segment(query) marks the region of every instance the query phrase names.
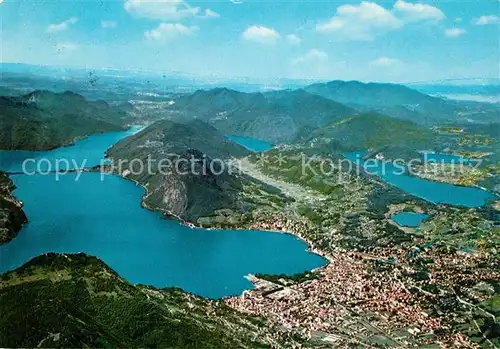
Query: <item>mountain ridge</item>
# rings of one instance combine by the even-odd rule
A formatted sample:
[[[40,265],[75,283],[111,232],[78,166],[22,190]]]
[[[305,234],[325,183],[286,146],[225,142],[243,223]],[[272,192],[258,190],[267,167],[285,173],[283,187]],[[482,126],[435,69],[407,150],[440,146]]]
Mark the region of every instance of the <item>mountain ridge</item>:
[[[480,121],[493,119],[498,115],[499,109],[489,105],[477,105],[444,99],[423,93],[404,85],[391,83],[365,83],[357,81],[347,81],[336,80],[323,83],[318,83],[307,86],[303,89],[309,92],[348,105],[362,112],[375,111],[396,118],[408,120],[422,124],[435,124],[441,122],[463,120],[474,118]],[[488,112],[486,116],[481,107],[487,107]]]
[[[43,90],[38,90],[19,97],[12,97],[0,96],[0,149],[31,150],[48,150],[73,143],[76,139],[85,137],[95,133],[124,130],[129,117],[126,114],[102,101],[89,101],[82,96],[72,92],[55,93]]]
[[[314,131],[312,138],[308,143],[324,143],[328,144],[332,141],[344,151],[350,151],[363,150],[380,147],[401,145],[406,148],[419,149],[424,149],[430,146],[434,142],[435,138],[434,132],[427,128],[409,121],[396,119],[374,112],[370,113],[364,113],[329,124]]]
[[[215,127],[223,133],[256,138],[274,143],[295,141],[303,137],[307,137],[312,129],[322,126],[331,121],[355,114],[355,110],[341,104],[310,93],[304,90],[289,90],[261,93],[245,93],[223,88],[208,90],[199,90],[190,95],[178,97],[172,107],[176,112],[180,112],[179,119],[188,118],[197,118],[207,122]]]
[[[177,288],[158,289],[148,286],[130,284],[98,258],[82,254],[61,254],[49,253],[34,258],[15,270],[0,275],[0,308],[2,312],[0,319],[0,343],[7,347],[143,347],[186,348],[264,348],[270,345],[258,335],[265,327],[264,320],[234,311],[221,302],[208,300],[186,293]]]

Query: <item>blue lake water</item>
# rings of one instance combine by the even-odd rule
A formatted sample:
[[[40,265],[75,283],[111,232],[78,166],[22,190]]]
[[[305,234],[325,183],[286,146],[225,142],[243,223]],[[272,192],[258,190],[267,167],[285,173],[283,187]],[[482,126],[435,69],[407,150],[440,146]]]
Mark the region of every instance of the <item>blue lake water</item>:
[[[345,157],[358,164],[362,164],[367,172],[378,176],[388,183],[397,187],[408,193],[434,203],[448,204],[450,205],[470,207],[480,207],[487,203],[494,195],[482,189],[471,187],[456,186],[450,184],[431,181],[401,173],[400,169],[388,162],[378,161],[363,162],[362,158],[365,154],[362,152],[344,154]]]
[[[160,214],[143,209],[139,204],[145,189],[119,177],[94,172],[61,174],[56,182],[56,174],[16,175],[11,176],[17,188],[13,194],[22,201],[29,221],[23,228],[17,237],[7,244],[0,246],[0,273],[16,268],[38,255],[49,252],[72,253],[82,252],[99,257],[130,282],[165,287],[175,286],[202,296],[214,298],[238,294],[253,285],[243,277],[250,273],[296,274],[322,266],[326,263],[325,259],[308,251],[305,242],[291,235],[274,232],[239,230],[216,230],[192,229],[172,220],[163,219]],[[1,170],[20,171],[22,160],[32,157],[37,159],[46,158],[53,164],[58,158],[76,159],[79,167],[83,159],[87,159],[86,167],[97,165],[101,162],[105,151],[114,143],[138,130],[132,129],[128,131],[91,136],[71,147],[66,147],[47,152],[0,151]]]
[[[243,277],[250,273],[294,274],[325,265],[325,259],[307,251],[307,245],[301,240],[291,235],[271,232],[240,230],[216,230],[192,229],[172,220],[163,219],[160,214],[143,209],[140,205],[140,199],[144,192],[143,188],[117,176],[105,174],[102,182],[100,173],[82,173],[79,180],[75,182],[76,174],[70,173],[63,176],[56,183],[54,175],[12,175],[17,188],[14,193],[23,203],[29,221],[15,239],[0,248],[0,273],[16,268],[35,256],[48,252],[74,253],[82,252],[99,257],[129,282],[153,285],[157,287],[177,286],[193,293],[212,298],[238,294],[253,285]]]
[[[251,151],[256,152],[264,152],[274,148],[274,144],[261,140],[253,138],[233,135],[226,135],[227,138],[233,142],[234,142],[242,146]]]
[[[398,225],[406,227],[418,227],[421,223],[421,222],[429,217],[429,215],[421,213],[409,212],[400,212],[396,214],[395,214],[391,217],[393,221],[395,221]]]
[[[7,172],[23,172],[23,161],[27,159],[33,159],[26,162],[24,167],[27,173],[51,170],[55,170],[57,165],[61,170],[88,167],[92,167],[100,164],[103,159],[105,151],[120,140],[137,132],[142,128],[139,126],[135,126],[125,131],[111,132],[92,135],[84,139],[76,141],[74,145],[59,148],[49,151],[32,151],[18,150],[12,151],[4,150],[0,151],[0,170]],[[67,164],[63,159],[68,160]]]

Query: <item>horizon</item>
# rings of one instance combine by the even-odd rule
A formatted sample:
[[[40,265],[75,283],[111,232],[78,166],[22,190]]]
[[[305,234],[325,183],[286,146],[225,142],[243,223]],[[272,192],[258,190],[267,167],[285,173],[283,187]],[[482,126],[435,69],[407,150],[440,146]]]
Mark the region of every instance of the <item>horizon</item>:
[[[460,77],[447,79],[425,80],[405,81],[399,82],[387,81],[369,80],[363,79],[359,80],[353,79],[338,79],[334,77],[330,79],[298,78],[280,77],[262,78],[255,78],[247,76],[222,76],[211,74],[195,74],[187,72],[144,69],[128,68],[94,67],[75,65],[66,65],[34,64],[19,62],[0,62],[0,74],[9,73],[32,74],[39,76],[44,76],[39,72],[35,73],[30,71],[14,72],[4,69],[4,65],[11,66],[17,65],[42,69],[86,71],[84,72],[97,71],[111,71],[136,74],[151,74],[151,76],[160,76],[162,75],[166,77],[173,76],[198,79],[209,79],[219,80],[220,83],[229,82],[240,82],[247,79],[246,83],[251,84],[255,84],[264,83],[264,81],[271,82],[285,81],[294,82],[302,82],[306,84],[326,83],[334,81],[353,82],[358,82],[366,84],[372,83],[381,84],[390,84],[407,86],[428,85],[443,85],[468,86],[493,86],[500,85],[500,77],[483,77],[479,76],[471,77]],[[125,78],[128,76],[110,76],[117,78]],[[466,83],[460,84],[453,84],[460,81],[466,81]],[[477,83],[468,83],[469,81]]]

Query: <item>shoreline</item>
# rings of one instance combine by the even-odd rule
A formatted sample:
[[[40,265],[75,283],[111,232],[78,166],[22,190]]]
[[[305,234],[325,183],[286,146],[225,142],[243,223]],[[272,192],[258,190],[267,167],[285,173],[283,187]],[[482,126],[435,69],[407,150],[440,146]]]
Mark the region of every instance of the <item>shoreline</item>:
[[[282,234],[286,234],[299,239],[306,244],[307,248],[306,251],[317,255],[321,257],[325,260],[325,264],[323,266],[312,269],[311,273],[325,268],[332,262],[332,257],[326,252],[319,249],[308,239],[297,232],[278,230],[279,228],[273,230],[268,228],[263,224],[255,223],[251,223],[248,227],[240,226],[232,226],[228,228],[219,228],[215,226],[203,227],[194,222],[186,220],[168,211],[148,206],[145,202],[145,200],[150,193],[146,185],[143,184],[134,179],[115,173],[110,173],[111,175],[115,175],[125,180],[127,180],[143,188],[144,192],[140,202],[141,207],[150,211],[162,213],[165,218],[178,222],[179,224],[187,226],[193,229],[197,229],[212,230],[216,229],[227,230],[252,230]],[[235,296],[226,296],[230,298]]]
[[[6,231],[5,236],[2,232],[3,237],[0,241],[0,246],[8,244],[14,239],[15,239],[22,230],[25,224],[29,222],[27,215],[23,208],[24,205],[22,201],[15,196],[14,191],[17,188],[13,180],[7,172],[0,171],[2,178],[2,186],[0,189],[1,194],[0,200],[2,203],[2,210],[6,209],[8,214],[12,217],[7,221],[11,223],[1,229]],[[3,184],[3,176],[8,181]],[[4,203],[9,203],[5,208]],[[16,220],[20,218],[20,222]]]
[[[86,135],[78,136],[75,137],[70,141],[57,145],[35,149],[31,148],[0,148],[0,151],[17,151],[22,152],[20,151],[39,152],[48,152],[53,151],[60,148],[65,148],[75,146],[78,141],[84,140],[94,135],[101,135],[106,133],[115,132],[121,132],[129,130],[131,127],[124,128],[113,130],[107,130],[90,133]]]
[[[439,183],[447,184],[459,187],[467,188],[471,188],[483,190],[489,193],[493,196],[495,196],[500,197],[500,195],[493,192],[486,188],[476,184],[472,185],[467,185],[460,183],[455,183],[449,182],[445,180],[442,180],[430,177],[427,177],[423,175],[422,175],[417,174],[410,177],[418,178],[432,182]]]
[[[146,204],[145,200],[150,193],[146,185],[143,184],[134,179],[123,176],[117,173],[112,173],[104,172],[108,175],[115,176],[125,180],[127,180],[145,190],[141,197],[140,202],[141,208],[146,209],[152,212],[157,212],[162,214],[162,218],[174,221],[181,225],[185,225],[192,228],[208,230],[220,229],[223,230],[254,230],[258,233],[259,231],[286,234],[292,236],[301,240],[307,247],[305,250],[309,253],[313,253],[323,258],[324,264],[318,267],[303,271],[315,272],[324,269],[330,264],[331,260],[329,256],[322,251],[315,248],[311,242],[303,238],[300,234],[288,231],[283,231],[277,229],[273,230],[261,225],[260,229],[258,226],[251,227],[235,226],[228,228],[219,228],[214,226],[206,227],[199,226],[196,223],[185,220],[178,216],[170,212],[157,208],[152,207]],[[255,284],[249,281],[249,286],[240,292],[216,298],[205,297],[198,295],[199,297],[213,301],[223,301],[227,298],[240,297],[246,292],[255,290]],[[86,169],[72,171],[74,172],[78,171],[98,173],[103,168],[86,168]],[[242,276],[246,280],[248,275],[258,273],[257,271],[256,271]],[[25,222],[17,232],[20,233],[26,222]],[[289,274],[285,273],[285,275],[291,276],[296,275],[293,273]],[[2,245],[6,245],[14,239],[10,239],[9,241]],[[93,255],[99,259],[102,260],[99,255]],[[191,292],[183,290],[183,292],[189,293]],[[179,287],[177,286],[166,286],[169,287]],[[159,289],[159,287],[154,287]]]

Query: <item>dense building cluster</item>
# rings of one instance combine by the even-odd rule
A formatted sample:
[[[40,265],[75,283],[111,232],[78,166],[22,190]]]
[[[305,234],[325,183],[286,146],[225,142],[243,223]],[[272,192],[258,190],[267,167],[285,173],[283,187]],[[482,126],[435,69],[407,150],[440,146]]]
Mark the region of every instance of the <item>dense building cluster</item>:
[[[282,286],[252,278],[257,290],[247,291],[241,296],[226,299],[226,303],[240,311],[269,318],[278,325],[292,332],[299,333],[304,339],[331,342],[337,345],[350,345],[362,343],[366,345],[383,344],[393,346],[403,346],[430,343],[439,343],[450,346],[477,347],[464,334],[454,328],[455,323],[468,321],[467,314],[479,299],[472,299],[464,289],[473,289],[476,284],[500,281],[498,260],[487,254],[459,254],[435,247],[406,247],[402,246],[375,248],[368,253],[343,251],[329,252],[311,248],[327,258],[330,263],[316,271],[320,277],[314,280]],[[292,232],[304,239],[304,224],[276,218],[271,221],[257,224],[254,228]],[[432,260],[430,267],[423,271],[419,262]],[[448,308],[441,303],[451,302]]]

